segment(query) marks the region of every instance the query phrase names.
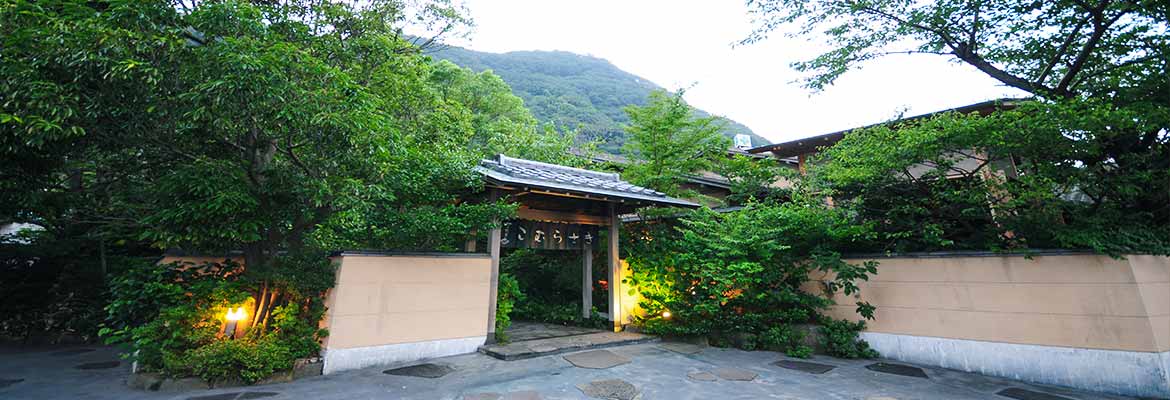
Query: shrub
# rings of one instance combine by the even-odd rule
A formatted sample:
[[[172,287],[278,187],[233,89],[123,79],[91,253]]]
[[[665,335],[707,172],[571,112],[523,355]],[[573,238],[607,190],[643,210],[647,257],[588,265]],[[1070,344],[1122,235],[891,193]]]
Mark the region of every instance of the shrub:
[[[772,327],[815,320],[819,311],[832,303],[828,296],[839,291],[849,295],[857,292],[856,280],[863,280],[876,271],[875,263],[851,264],[846,262],[831,248],[834,244],[865,233],[865,229],[851,224],[848,216],[841,210],[798,203],[753,203],[738,212],[720,213],[704,208],[685,215],[676,222],[662,219],[627,226],[625,245],[633,274],[624,282],[642,294],[640,306],[653,317],[641,321],[644,330],[653,334],[687,336],[711,336],[716,342],[729,335],[760,334]],[[834,278],[825,285],[826,293],[811,293],[801,289],[814,271],[829,274]],[[743,340],[727,340],[738,347],[756,347]],[[873,311],[866,303],[858,303],[858,310],[868,315]],[[658,317],[668,309],[673,316],[669,319]]]
[[[878,352],[870,348],[868,343],[858,337],[860,331],[864,330],[866,325],[864,321],[833,320],[829,318],[824,318],[819,329],[822,335],[821,344],[829,354],[837,357],[851,359],[862,358],[874,358],[879,356]]]
[[[270,336],[258,339],[226,340],[215,341],[191,351],[182,359],[183,365],[195,375],[208,382],[229,382],[237,379],[246,384],[256,383],[278,371],[291,369],[295,360],[294,349],[287,343]]]
[[[497,308],[495,316],[496,340],[500,342],[507,342],[508,338],[505,332],[511,324],[511,316],[517,302],[522,302],[525,296],[521,290],[518,282],[515,277],[507,273],[499,274],[497,302]]]
[[[792,325],[782,324],[771,327],[762,333],[759,338],[762,348],[766,350],[781,352],[793,357],[802,358],[808,358],[812,355],[813,349],[804,344],[805,333],[795,329]]]
[[[249,274],[261,275],[263,279],[246,274],[243,267],[230,261],[217,264],[189,265],[141,265],[133,267],[111,281],[111,302],[107,307],[107,319],[101,331],[107,342],[125,347],[127,356],[137,360],[142,369],[173,377],[197,376],[212,382],[237,381],[250,384],[261,380],[275,372],[291,369],[296,359],[316,355],[320,349],[319,340],[329,333],[316,325],[324,313],[321,295],[331,282],[332,274],[321,280],[322,272],[312,270],[314,263],[298,263],[291,257],[281,262],[289,268],[260,269]],[[232,340],[223,337],[223,316],[229,308],[247,304],[252,324],[240,339]],[[274,293],[268,297],[273,304],[263,307],[255,303],[258,282],[264,282],[263,293]],[[256,313],[263,309],[271,309],[268,313]]]

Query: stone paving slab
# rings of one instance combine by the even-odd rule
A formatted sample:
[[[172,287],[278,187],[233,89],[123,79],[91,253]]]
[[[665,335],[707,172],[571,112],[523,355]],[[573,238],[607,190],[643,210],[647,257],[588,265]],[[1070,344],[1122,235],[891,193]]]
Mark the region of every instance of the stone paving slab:
[[[920,368],[906,365],[892,363],[878,362],[866,366],[867,369],[878,372],[889,374],[920,378],[928,378],[927,374]]]
[[[277,396],[281,393],[271,392],[265,392],[248,391],[244,392],[233,392],[209,395],[190,397],[186,400],[249,400]]]
[[[1007,388],[996,393],[997,395],[1018,400],[1074,400],[1067,397],[1061,396],[1030,390],[1018,388]]]
[[[713,374],[725,380],[734,381],[752,381],[759,375],[755,372],[739,368],[729,367],[721,367],[712,371]]]
[[[664,342],[659,345],[659,347],[678,353],[687,355],[700,353],[706,347],[690,343],[676,342]]]
[[[695,381],[706,382],[711,382],[719,380],[715,375],[709,372],[700,371],[698,372],[692,372],[687,374],[688,378]]]
[[[526,391],[512,392],[504,394],[502,400],[542,400],[543,398],[538,391]]]
[[[625,346],[608,350],[632,358],[632,363],[605,370],[576,368],[558,356],[504,362],[478,353],[440,358],[429,362],[451,366],[456,372],[435,380],[382,374],[387,367],[374,367],[291,382],[230,390],[221,389],[165,393],[134,389],[125,385],[131,367],[125,361],[118,368],[102,370],[77,370],[72,367],[80,362],[117,359],[117,349],[93,345],[96,351],[82,356],[84,361],[73,357],[54,357],[49,352],[77,346],[19,351],[0,352],[0,379],[25,378],[23,382],[0,389],[0,398],[7,400],[77,399],[96,400],[180,400],[223,393],[237,393],[222,400],[238,400],[241,392],[280,393],[272,397],[256,400],[339,400],[380,399],[413,400],[460,399],[470,394],[493,393],[499,395],[470,400],[506,400],[506,396],[537,395],[550,400],[589,399],[575,386],[580,383],[619,378],[635,386],[641,399],[650,400],[718,399],[731,400],[782,398],[793,400],[847,399],[852,400],[930,399],[961,400],[1018,400],[997,393],[1013,388],[1058,395],[1077,400],[1133,400],[1127,397],[1055,387],[887,360],[880,361],[920,367],[931,379],[916,379],[870,371],[864,367],[879,361],[835,359],[819,356],[811,360],[837,366],[829,375],[814,375],[785,370],[771,364],[787,357],[775,352],[711,348],[690,356],[665,350],[654,343]],[[698,371],[709,373],[717,367],[739,367],[760,374],[752,382],[698,381],[687,376]]]
[[[631,359],[623,355],[617,354],[607,350],[593,350],[565,355],[563,358],[575,366],[580,368],[599,369],[604,369],[611,368],[615,366],[630,363]]]
[[[585,395],[594,398],[612,400],[634,400],[638,395],[638,391],[637,387],[630,383],[619,379],[609,379],[590,382],[576,385]]]
[[[435,379],[442,377],[454,371],[452,367],[446,365],[429,363],[415,365],[392,369],[383,371],[384,374],[392,375],[418,377]]]
[[[514,321],[505,332],[510,341],[516,342],[552,338],[604,332],[600,329],[581,327],[566,325],[544,323],[523,321]]]
[[[511,343],[486,345],[479,348],[480,352],[501,360],[512,361],[585,350],[654,342],[658,341],[658,337],[629,332],[598,332],[581,335],[568,336]]]
[[[811,362],[790,360],[781,360],[772,364],[783,368],[816,374],[823,374],[832,370],[836,367],[835,366],[824,364]]]

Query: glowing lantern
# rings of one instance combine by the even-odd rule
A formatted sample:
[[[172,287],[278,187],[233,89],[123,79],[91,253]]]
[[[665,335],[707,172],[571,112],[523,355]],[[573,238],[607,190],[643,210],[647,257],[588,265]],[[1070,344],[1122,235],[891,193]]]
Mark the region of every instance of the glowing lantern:
[[[237,307],[234,311],[229,308],[226,314],[226,321],[238,321],[242,320],[247,316],[243,307]]]
[[[234,311],[229,308],[225,316],[227,322],[225,326],[224,333],[225,337],[232,339],[234,338],[237,327],[239,321],[246,318],[246,313],[243,307],[237,307]]]
[[[671,318],[672,314],[668,311],[665,311],[661,314],[664,319],[668,319]]]

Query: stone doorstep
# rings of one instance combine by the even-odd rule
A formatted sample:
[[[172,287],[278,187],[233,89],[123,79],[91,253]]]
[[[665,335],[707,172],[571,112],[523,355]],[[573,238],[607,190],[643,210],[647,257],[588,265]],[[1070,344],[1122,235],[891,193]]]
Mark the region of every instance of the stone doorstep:
[[[209,383],[195,377],[180,378],[176,379],[163,377],[156,373],[141,372],[132,374],[125,380],[128,387],[141,390],[164,392],[178,392],[249,386],[237,381],[232,381]],[[324,361],[319,358],[313,359],[300,359],[295,361],[293,369],[286,371],[277,372],[265,379],[257,382],[252,386],[291,382],[305,378],[322,375]]]
[[[517,342],[502,345],[498,344],[481,346],[479,352],[501,360],[512,361],[579,351],[637,344],[652,343],[660,341],[658,337],[627,332],[613,333],[603,332],[591,334]],[[608,340],[596,342],[586,340],[590,337],[603,337]],[[625,336],[624,338],[609,340],[611,335]]]

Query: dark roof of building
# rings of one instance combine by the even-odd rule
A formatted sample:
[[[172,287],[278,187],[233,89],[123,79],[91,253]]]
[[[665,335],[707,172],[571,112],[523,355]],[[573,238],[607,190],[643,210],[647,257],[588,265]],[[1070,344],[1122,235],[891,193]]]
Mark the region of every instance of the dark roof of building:
[[[955,112],[964,114],[978,112],[985,115],[998,110],[1014,108],[1021,102],[1028,99],[1010,98],[1003,98],[968,105],[890,121],[859,127],[781,143],[770,144],[749,149],[746,151],[756,154],[770,152],[776,157],[788,157],[817,152],[820,147],[830,146],[843,139],[846,134],[855,130],[894,123],[907,122],[930,117],[946,113]]]
[[[495,159],[482,160],[476,170],[485,176],[489,183],[578,195],[588,197],[593,197],[640,203],[687,207],[699,207],[696,203],[671,197],[661,192],[631,184],[621,180],[618,174],[588,170],[509,157],[499,154]]]

